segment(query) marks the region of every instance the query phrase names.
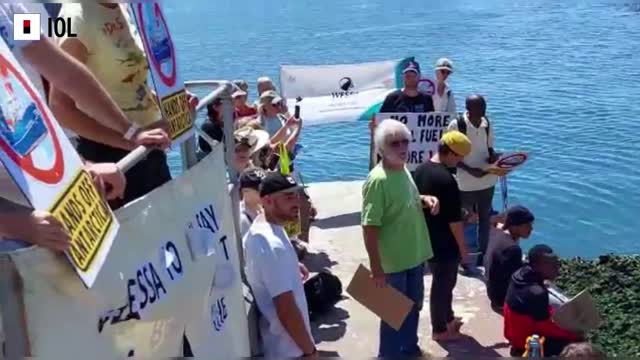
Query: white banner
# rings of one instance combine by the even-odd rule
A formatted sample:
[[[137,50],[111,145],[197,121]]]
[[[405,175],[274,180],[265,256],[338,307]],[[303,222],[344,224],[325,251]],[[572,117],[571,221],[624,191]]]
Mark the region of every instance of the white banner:
[[[24,292],[14,288],[14,294],[24,302],[27,333],[33,355],[65,359],[78,358],[107,359],[131,357],[152,358],[182,356],[183,333],[187,336],[195,357],[223,359],[250,356],[237,241],[233,229],[231,204],[226,188],[222,150],[215,150],[208,157],[179,177],[138,200],[117,211],[121,229],[94,287],[89,290],[82,285],[66,262],[51,252],[38,247],[9,254],[24,285]]]
[[[4,41],[0,41],[0,80],[3,84],[0,88],[0,159],[10,176],[34,208],[49,211],[61,221],[72,236],[72,245],[68,255],[78,274],[89,288],[92,285],[108,253],[119,226],[117,221],[95,187],[91,178],[83,169],[83,163],[44,101],[8,48]]]
[[[368,119],[378,110],[388,93],[402,86],[402,78],[401,74],[403,66],[414,58],[355,64],[298,66],[292,65],[282,66],[280,72],[280,81],[282,96],[287,99],[289,108],[293,108],[298,98],[302,98],[301,104],[301,115],[306,125],[310,125],[340,121],[353,121],[361,119]]]
[[[455,121],[456,113],[433,112],[428,113],[380,113],[376,114],[376,122],[379,124],[382,120],[392,118],[400,121],[406,125],[411,132],[412,139],[409,145],[409,151],[407,163],[407,167],[410,171],[414,171],[418,165],[429,160],[437,151],[439,141],[451,121]],[[376,162],[374,153],[374,163]]]
[[[171,138],[174,144],[184,141],[193,135],[193,123],[183,80],[179,70],[175,47],[159,1],[143,1],[132,3],[130,7],[138,27],[145,49],[150,68],[150,72],[160,104],[161,110],[165,118],[169,120],[171,128]]]

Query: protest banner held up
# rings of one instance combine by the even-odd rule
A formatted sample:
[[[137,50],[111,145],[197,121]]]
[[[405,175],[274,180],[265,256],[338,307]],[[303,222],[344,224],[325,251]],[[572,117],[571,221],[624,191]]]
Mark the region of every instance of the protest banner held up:
[[[193,121],[189,107],[186,90],[178,65],[175,47],[161,6],[160,1],[143,1],[132,3],[130,6],[143,42],[149,63],[150,71],[163,116],[169,121],[171,132],[171,139],[175,144],[184,141],[193,135]]]
[[[12,54],[4,41],[0,41],[0,124],[0,159],[8,174],[24,195],[25,200],[35,209],[49,211],[62,222],[72,237],[71,248],[67,255],[80,277],[87,287],[91,287],[103,264],[119,227],[118,222],[94,185],[91,177],[83,168],[83,163],[44,101]]]
[[[194,355],[201,358],[224,359],[246,357],[250,354],[238,245],[234,230],[231,200],[226,192],[226,175],[218,170],[224,166],[223,149],[218,147],[194,167],[154,191],[116,211],[121,227],[100,275],[91,289],[86,289],[76,277],[71,269],[51,251],[37,247],[24,251],[0,255],[0,269],[10,262],[25,286],[12,288],[7,296],[22,304],[30,355],[66,359],[90,357],[94,359],[135,358],[163,358],[183,356],[183,338],[187,338]],[[5,328],[15,332],[15,323],[5,322]],[[8,277],[16,274],[0,273],[0,284]]]
[[[405,124],[411,132],[412,138],[409,147],[409,151],[407,163],[407,167],[410,171],[414,171],[418,165],[430,159],[437,151],[438,147],[438,143],[442,135],[446,130],[450,122],[455,119],[456,113],[434,112],[429,113],[380,113],[376,114],[376,121],[378,124],[382,121],[389,118],[398,120]],[[372,152],[373,162],[377,163],[377,158],[376,154]]]

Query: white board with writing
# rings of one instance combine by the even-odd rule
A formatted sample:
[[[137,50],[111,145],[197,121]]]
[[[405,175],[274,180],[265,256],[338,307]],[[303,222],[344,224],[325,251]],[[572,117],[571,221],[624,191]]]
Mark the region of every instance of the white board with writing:
[[[407,163],[407,167],[410,171],[414,171],[418,165],[429,160],[437,151],[439,141],[442,135],[446,130],[450,122],[455,119],[456,113],[436,112],[429,113],[380,113],[376,114],[376,121],[379,125],[384,119],[395,119],[405,124],[411,132],[412,139],[409,145],[409,151]],[[374,153],[374,163],[377,161]]]
[[[71,250],[67,254],[80,277],[88,288],[92,285],[107,255],[118,229],[118,223],[113,214],[95,187],[89,174],[84,170],[82,161],[48,107],[7,46],[4,41],[0,41],[0,125],[0,160],[13,180],[18,186],[33,208],[52,212],[65,226],[72,236]]]

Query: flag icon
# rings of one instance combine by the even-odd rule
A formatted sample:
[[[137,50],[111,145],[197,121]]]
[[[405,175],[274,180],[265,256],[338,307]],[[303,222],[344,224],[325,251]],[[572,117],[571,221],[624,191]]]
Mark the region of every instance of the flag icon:
[[[13,40],[40,40],[41,30],[40,14],[22,13],[14,13],[13,20],[13,27],[14,33]]]

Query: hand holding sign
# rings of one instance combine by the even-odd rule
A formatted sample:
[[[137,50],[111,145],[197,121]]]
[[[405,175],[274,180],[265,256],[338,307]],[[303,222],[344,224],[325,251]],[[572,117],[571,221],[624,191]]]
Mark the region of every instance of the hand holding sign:
[[[171,142],[166,130],[162,128],[155,128],[157,129],[144,130],[140,131],[134,135],[134,143],[139,146],[141,145],[146,146],[151,148],[155,148],[164,150],[170,146]],[[168,125],[168,121],[166,124]]]
[[[9,238],[20,239],[31,244],[41,246],[51,250],[63,252],[68,250],[71,244],[71,237],[61,222],[50,213],[45,211],[35,210],[29,213],[25,212],[17,212],[3,216],[3,225],[4,235]]]
[[[107,200],[112,200],[118,198],[123,198],[126,185],[126,179],[115,163],[100,163],[96,164],[87,165],[87,170],[91,175],[96,186],[103,194]]]
[[[512,154],[503,155],[487,169],[488,172],[499,176],[504,176],[516,168],[524,164],[528,158],[527,154],[523,152],[510,153]]]

